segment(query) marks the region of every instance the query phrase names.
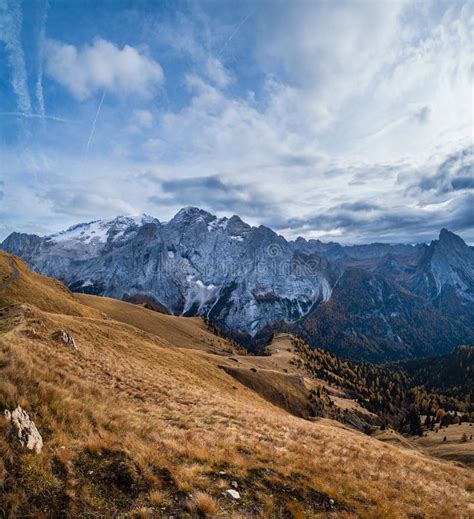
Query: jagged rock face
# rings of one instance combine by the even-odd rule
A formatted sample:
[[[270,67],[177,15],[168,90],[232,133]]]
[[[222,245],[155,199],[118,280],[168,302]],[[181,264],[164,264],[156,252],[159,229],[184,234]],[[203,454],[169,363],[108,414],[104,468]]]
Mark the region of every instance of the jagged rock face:
[[[2,243],[2,248],[26,259],[34,270],[62,280],[73,290],[129,300],[146,299],[151,305],[177,315],[206,315],[224,331],[255,340],[270,333],[277,325],[305,323],[305,332],[311,334],[309,322],[316,326],[315,311],[324,314],[331,310],[334,290],[340,280],[355,286],[353,278],[340,277],[353,267],[377,276],[376,280],[384,279],[398,290],[406,289],[418,298],[419,308],[428,303],[419,316],[421,328],[441,314],[450,316],[448,329],[457,328],[449,337],[442,334],[448,348],[455,347],[459,338],[470,338],[465,326],[474,328],[474,252],[457,236],[445,230],[429,245],[392,245],[379,243],[349,247],[302,238],[289,242],[266,227],[251,227],[238,217],[219,218],[205,211],[193,207],[180,210],[167,224],[145,215],[76,225],[63,232],[44,237],[13,233]],[[363,318],[387,320],[384,304],[375,298],[376,306],[345,305],[344,310],[351,321],[357,311],[363,314],[356,319],[359,330],[351,331],[350,349],[365,351],[368,340],[373,346],[377,343],[397,352],[392,357],[423,354],[423,349],[431,351],[431,335],[427,333],[422,338],[392,332],[385,326],[371,326],[363,333]],[[343,348],[347,337],[339,336],[327,348]],[[320,334],[305,336],[313,345]],[[460,314],[463,320],[461,328],[455,324]],[[400,296],[406,307],[411,308],[408,300]]]
[[[462,322],[455,322],[424,299],[409,292],[388,279],[374,273],[350,267],[344,273],[333,290],[332,297],[327,304],[318,306],[315,310],[291,326],[290,330],[303,337],[311,345],[329,350],[338,355],[356,360],[364,360],[376,362],[441,354],[451,351],[453,344],[460,344],[467,339],[474,340],[474,331]]]
[[[236,216],[220,219],[195,207],[182,210],[166,225],[150,217],[120,218],[106,222],[100,221],[75,226],[63,232],[42,238],[35,236],[30,239],[34,250],[30,255],[24,236],[18,248],[19,239],[12,235],[1,245],[5,250],[22,255],[36,271],[61,279],[73,290],[93,293],[127,299],[138,294],[152,297],[174,314],[191,315],[208,315],[225,329],[254,335],[269,324],[279,321],[293,322],[303,316],[315,305],[330,298],[332,284],[336,276],[329,265],[317,255],[299,252],[292,244],[266,227],[251,227]]]
[[[464,241],[458,236],[442,228],[439,240],[430,245],[432,252],[431,256],[430,267],[436,287],[436,298],[442,292],[443,288],[449,285],[454,288],[456,292],[461,298],[474,303],[474,251],[466,245]]]
[[[388,278],[417,295],[429,301],[438,309],[444,313],[458,318],[462,316],[464,320],[474,325],[474,250],[470,247],[458,236],[442,228],[438,241],[434,240],[428,245],[422,245],[414,248],[412,252],[406,255],[397,257],[392,254],[384,257],[375,266],[372,270]]]
[[[43,441],[41,436],[33,421],[32,421],[27,413],[18,405],[13,411],[5,410],[4,413],[6,418],[9,423],[9,433],[13,433],[17,438],[21,445],[30,450],[34,450],[38,455],[41,451],[43,446]]]

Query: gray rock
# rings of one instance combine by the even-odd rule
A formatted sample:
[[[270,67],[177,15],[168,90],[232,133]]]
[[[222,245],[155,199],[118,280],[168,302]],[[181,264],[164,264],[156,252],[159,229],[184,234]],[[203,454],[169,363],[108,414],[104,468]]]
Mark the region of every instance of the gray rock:
[[[238,217],[220,218],[197,208],[190,207],[180,210],[166,225],[151,217],[121,217],[108,221],[97,221],[77,225],[59,233],[43,237],[31,235],[29,250],[28,235],[11,234],[2,244],[3,249],[23,256],[34,270],[61,280],[73,290],[125,299],[138,295],[148,296],[176,315],[206,315],[224,330],[254,336],[266,326],[279,321],[294,322],[307,313],[312,306],[328,299],[331,293],[331,284],[336,278],[325,271],[327,264],[320,266],[320,258],[310,254],[301,255],[292,243],[265,227],[250,227]]]
[[[6,409],[4,412],[6,418],[10,425],[9,432],[15,435],[18,439],[21,445],[30,450],[34,450],[38,455],[41,451],[43,446],[43,441],[41,436],[33,421],[30,418],[26,412],[19,406],[12,411]]]
[[[240,499],[240,495],[238,491],[233,489],[227,489],[222,493],[225,497],[229,497],[235,500],[239,500]]]
[[[59,331],[53,333],[52,336],[53,339],[58,340],[62,342],[68,346],[76,350],[78,350],[75,340],[69,333],[63,330],[59,330]]]

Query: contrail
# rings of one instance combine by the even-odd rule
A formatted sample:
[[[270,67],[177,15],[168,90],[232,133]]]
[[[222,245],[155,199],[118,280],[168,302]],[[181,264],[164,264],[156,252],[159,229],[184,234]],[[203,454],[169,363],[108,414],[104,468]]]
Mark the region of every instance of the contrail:
[[[38,61],[37,65],[38,69],[37,73],[36,90],[36,96],[40,115],[43,117],[45,116],[45,109],[43,91],[43,69],[44,53],[45,35],[45,31],[48,14],[49,4],[48,0],[45,0],[41,19],[40,23],[40,27],[38,37]]]
[[[236,27],[235,29],[226,41],[221,49],[217,55],[219,57],[224,51],[227,46],[230,42],[235,36],[241,27],[247,20],[250,16],[251,12],[244,17]]]
[[[98,109],[92,124],[91,130],[87,144],[86,149],[86,151],[88,151],[95,131],[96,124],[101,108],[102,104],[104,100],[106,91],[104,89],[103,94],[101,100],[99,104]]]
[[[7,1],[0,3],[0,41],[4,42],[7,52],[8,60],[12,70],[12,87],[17,97],[18,107],[22,112],[31,113],[31,103],[28,91],[26,69],[24,52],[21,43],[22,15],[20,3],[15,1]]]
[[[54,116],[46,115],[36,114],[21,112],[0,112],[0,116],[11,116],[27,118],[37,118],[46,119],[59,122],[81,124],[77,121],[69,119]]]

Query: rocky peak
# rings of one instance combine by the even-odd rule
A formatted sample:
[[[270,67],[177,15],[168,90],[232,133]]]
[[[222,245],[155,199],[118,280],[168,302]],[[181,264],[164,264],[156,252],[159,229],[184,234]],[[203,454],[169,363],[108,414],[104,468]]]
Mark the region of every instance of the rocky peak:
[[[227,221],[227,230],[231,235],[235,236],[240,235],[245,232],[250,230],[251,228],[249,225],[241,220],[239,216],[234,215]]]
[[[28,261],[38,252],[41,247],[44,239],[34,234],[29,234],[13,232],[5,239],[1,246],[4,250],[8,250]]]
[[[205,222],[206,224],[216,219],[216,216],[208,212],[197,207],[191,206],[187,206],[189,207],[182,208],[172,219],[169,223],[170,225],[183,224],[187,224],[201,220]]]
[[[450,231],[443,227],[440,232],[439,237],[438,244],[448,247],[453,247],[457,249],[461,248],[462,249],[468,249],[468,247],[462,238],[454,233]]]

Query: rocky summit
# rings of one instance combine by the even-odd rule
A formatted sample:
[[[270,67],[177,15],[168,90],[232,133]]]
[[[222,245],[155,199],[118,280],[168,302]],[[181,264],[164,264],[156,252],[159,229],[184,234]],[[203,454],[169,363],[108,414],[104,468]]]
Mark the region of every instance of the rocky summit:
[[[474,250],[459,237],[445,229],[429,244],[376,244],[345,246],[300,238],[291,242],[264,226],[252,227],[236,216],[220,218],[196,207],[181,209],[168,223],[145,215],[82,223],[48,236],[13,233],[1,244],[1,248],[26,260],[34,271],[62,280],[73,291],[108,296],[125,300],[140,298],[171,314],[189,316],[205,316],[223,332],[233,336],[251,348],[258,348],[275,331],[293,331],[303,336],[312,346],[322,346],[349,358],[381,361],[448,352],[461,343],[474,340]]]

